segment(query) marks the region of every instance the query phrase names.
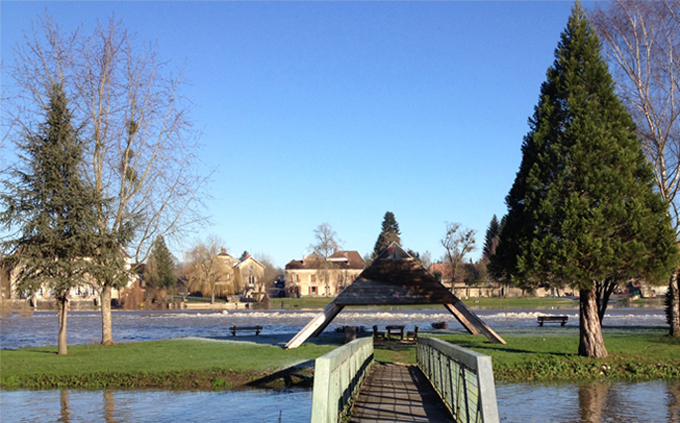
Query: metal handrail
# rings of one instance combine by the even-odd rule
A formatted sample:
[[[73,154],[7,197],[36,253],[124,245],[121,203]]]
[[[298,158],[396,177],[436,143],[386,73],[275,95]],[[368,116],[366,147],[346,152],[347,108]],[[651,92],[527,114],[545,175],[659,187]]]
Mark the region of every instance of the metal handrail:
[[[455,418],[456,422],[473,423],[498,423],[499,419],[491,357],[443,341],[435,338],[420,337],[417,344],[417,364],[427,377]]]
[[[311,423],[335,423],[339,420],[339,416],[345,409],[352,399],[356,395],[373,363],[373,337],[357,339],[323,356],[316,359],[315,364]]]

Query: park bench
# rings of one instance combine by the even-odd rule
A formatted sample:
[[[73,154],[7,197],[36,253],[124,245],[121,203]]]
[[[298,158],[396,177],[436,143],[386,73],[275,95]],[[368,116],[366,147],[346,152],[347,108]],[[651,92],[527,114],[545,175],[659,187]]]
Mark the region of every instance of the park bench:
[[[568,319],[568,316],[554,316],[550,315],[552,316],[537,316],[537,322],[539,326],[543,326],[545,322],[546,323],[559,323],[562,325],[560,326],[565,326],[566,323]]]
[[[406,340],[409,341],[417,341],[418,331],[418,326],[415,326],[414,331],[407,331],[406,336]]]
[[[385,333],[384,331],[380,331],[379,332],[377,324],[373,326],[374,336],[375,338],[384,339],[385,337]]]
[[[263,328],[262,326],[232,326],[231,325],[230,330],[233,336],[236,336],[236,332],[239,331],[255,331],[255,335],[259,335]]]

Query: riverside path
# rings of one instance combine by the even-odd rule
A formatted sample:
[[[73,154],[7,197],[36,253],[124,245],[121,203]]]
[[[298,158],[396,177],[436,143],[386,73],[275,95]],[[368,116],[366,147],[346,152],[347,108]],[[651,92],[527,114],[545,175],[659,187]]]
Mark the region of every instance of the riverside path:
[[[355,423],[422,422],[454,422],[453,418],[441,399],[421,370],[416,365],[386,364],[376,364],[374,371],[368,377],[364,383],[356,400],[350,422]]]

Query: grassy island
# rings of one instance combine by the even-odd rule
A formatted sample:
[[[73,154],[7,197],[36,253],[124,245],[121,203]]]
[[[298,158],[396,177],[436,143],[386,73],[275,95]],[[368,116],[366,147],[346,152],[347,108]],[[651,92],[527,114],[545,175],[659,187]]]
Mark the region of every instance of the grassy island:
[[[199,389],[204,390],[235,388],[300,363],[317,358],[340,345],[340,337],[320,337],[324,344],[308,343],[294,350],[285,350],[278,346],[248,342],[192,338],[119,344],[108,347],[97,345],[71,345],[67,356],[56,356],[56,347],[31,348],[0,351],[0,384],[4,389],[111,388]],[[592,359],[576,356],[578,337],[571,335],[519,336],[504,336],[508,345],[491,344],[482,336],[450,334],[436,336],[444,340],[492,356],[496,381],[571,381],[601,379],[633,379],[644,380],[680,378],[680,340],[666,337],[660,329],[638,330],[634,333],[605,336],[609,357],[602,359]],[[377,361],[415,363],[415,348],[411,345],[387,343],[383,345],[376,345],[375,356]]]

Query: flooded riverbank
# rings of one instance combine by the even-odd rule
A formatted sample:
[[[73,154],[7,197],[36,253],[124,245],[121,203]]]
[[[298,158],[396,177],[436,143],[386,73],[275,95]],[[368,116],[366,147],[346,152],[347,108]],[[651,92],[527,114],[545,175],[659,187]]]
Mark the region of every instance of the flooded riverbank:
[[[308,422],[311,411],[311,389],[282,390],[182,391],[142,390],[71,390],[14,391],[0,390],[0,421],[63,422],[177,422],[181,421],[272,422]],[[665,422],[680,423],[680,381],[658,381],[637,383],[600,381],[580,384],[554,384],[498,383],[497,390],[499,412],[503,422],[578,423],[609,422]],[[178,311],[117,311],[113,313],[114,338],[119,342],[125,342],[194,337],[218,339],[233,339],[228,330],[229,325],[262,325],[264,329],[262,335],[246,337],[250,341],[282,345],[319,312],[315,311],[270,310],[214,312]],[[500,334],[522,336],[578,335],[578,316],[576,310],[506,310],[488,309],[475,311]],[[328,330],[332,335],[335,327],[346,325],[372,327],[398,323],[430,330],[430,322],[447,321],[450,333],[465,333],[464,329],[443,309],[396,309],[348,310],[341,312]],[[0,348],[7,349],[56,345],[57,320],[55,312],[36,312],[29,318],[17,314],[0,320]],[[605,317],[604,334],[623,333],[627,334],[656,332],[660,335],[666,331],[664,312],[660,309],[618,308],[609,311]],[[100,314],[95,312],[71,312],[69,316],[69,344],[98,343],[101,332]],[[543,314],[567,315],[569,320],[566,326],[537,327],[536,317]]]
[[[279,421],[292,423],[310,421],[312,390],[298,390],[255,390],[208,392],[140,390],[93,390],[0,391],[0,421],[5,422],[100,422],[167,422],[269,422],[274,423]]]
[[[252,390],[211,392],[136,390],[95,390],[0,391],[0,421],[5,422],[112,422],[180,422],[189,421],[212,422],[279,422],[296,423],[310,421],[312,390],[295,389],[291,390]],[[640,383],[599,381],[579,384],[497,384],[497,395],[501,422],[542,423],[594,423],[598,422],[637,423],[680,422],[680,382],[657,381]]]
[[[196,337],[222,339],[230,337],[228,326],[263,325],[263,334],[270,335],[292,336],[317,315],[318,311],[269,310],[265,311],[117,311],[113,312],[113,333],[115,342],[133,342],[188,337]],[[339,314],[327,331],[345,325],[370,327],[377,325],[382,327],[392,324],[406,325],[407,331],[418,325],[421,331],[431,329],[431,322],[447,321],[450,332],[466,333],[462,326],[444,309],[410,309],[396,308],[392,310],[384,309],[346,310]],[[57,345],[57,312],[36,312],[30,317],[23,317],[17,313],[9,317],[2,318],[0,328],[0,349],[11,349]],[[541,328],[541,334],[568,334],[578,329],[578,310],[508,310],[486,309],[475,312],[500,334],[537,334],[536,316],[540,314],[558,314],[568,316],[569,320],[565,328],[552,326]],[[625,330],[636,327],[658,327],[662,331],[665,324],[665,316],[662,309],[620,308],[609,311],[605,318],[605,332],[616,330]],[[68,324],[68,341],[70,345],[98,343],[101,338],[101,315],[97,312],[70,312]]]

